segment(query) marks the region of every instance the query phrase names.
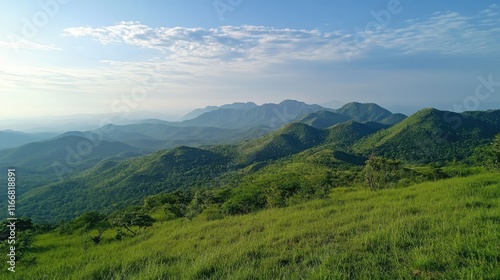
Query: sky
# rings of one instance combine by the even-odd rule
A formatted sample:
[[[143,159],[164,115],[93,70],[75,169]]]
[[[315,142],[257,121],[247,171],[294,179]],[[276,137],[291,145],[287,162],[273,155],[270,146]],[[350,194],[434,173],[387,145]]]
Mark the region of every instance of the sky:
[[[387,107],[405,106],[415,108],[433,107],[458,111],[489,107],[500,108],[500,1],[388,0],[306,0],[178,0],[146,1],[44,0],[4,1],[0,6],[0,120],[79,114],[117,113],[125,115],[133,111],[153,111],[169,116],[181,115],[196,108],[235,102],[277,103],[285,99],[296,99],[312,104],[340,104],[353,101],[374,102]]]

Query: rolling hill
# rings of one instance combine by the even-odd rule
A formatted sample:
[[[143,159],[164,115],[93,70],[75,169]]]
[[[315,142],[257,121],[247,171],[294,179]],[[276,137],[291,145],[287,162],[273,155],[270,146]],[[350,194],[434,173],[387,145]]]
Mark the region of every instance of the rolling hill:
[[[260,162],[277,159],[294,154],[323,143],[329,132],[300,123],[292,123],[275,132],[258,139],[248,142],[241,146],[239,151],[245,158],[246,163]]]
[[[92,166],[107,157],[119,157],[124,154],[123,158],[127,158],[131,153],[135,156],[141,155],[140,150],[120,142],[115,142],[103,141],[92,143],[86,138],[77,136],[66,136],[40,142],[30,143],[17,148],[9,149],[0,151],[0,161],[3,166],[14,166],[24,173],[49,173],[54,171],[52,167],[54,163],[65,165],[70,169],[77,170],[83,170]]]
[[[0,131],[0,150],[5,149],[18,147],[29,143],[34,142],[46,140],[57,136],[57,134],[51,133],[27,133],[10,130]]]
[[[87,211],[96,210],[108,212],[122,208],[141,201],[145,196],[200,185],[210,185],[210,180],[228,170],[229,160],[220,155],[206,150],[182,146],[168,151],[162,150],[140,158],[135,158],[124,161],[110,160],[103,161],[95,166],[64,181],[50,184],[27,192],[19,201],[19,212],[33,217],[37,220],[54,221],[63,217],[69,218]]]
[[[339,109],[335,110],[336,113],[342,114],[350,117],[354,120],[360,122],[378,122],[391,125],[395,124],[401,121],[407,117],[402,114],[393,114],[388,110],[383,108],[376,104],[372,103],[363,103],[353,102],[345,105]]]
[[[170,150],[161,150],[143,157],[130,159],[125,161],[113,158],[104,160],[95,166],[75,175],[64,181],[33,189],[22,196],[19,211],[39,220],[56,220],[60,218],[72,218],[77,213],[94,210],[109,212],[138,202],[146,196],[159,193],[200,186],[207,187],[224,185],[243,180],[262,167],[269,166],[264,172],[272,174],[275,168],[280,169],[279,165],[274,165],[273,161],[288,158],[288,164],[294,165],[301,161],[299,153],[310,151],[312,158],[331,158],[335,162],[350,165],[358,165],[364,163],[364,159],[342,151],[348,144],[379,130],[367,124],[351,121],[324,129],[319,129],[300,123],[292,123],[273,133],[236,145],[220,145],[202,149],[183,146]],[[321,169],[324,174],[332,161],[309,165],[312,177]],[[50,204],[55,210],[40,210]],[[249,169],[250,173],[246,172],[247,167],[256,165],[261,167]],[[330,155],[323,154],[328,148]]]
[[[347,122],[341,123],[333,126],[328,129],[329,133],[327,140],[328,143],[333,144],[336,148],[340,148],[348,150],[352,150],[349,148],[358,141],[365,137],[374,133],[382,129],[388,127],[377,123],[361,123],[354,121],[349,121]]]
[[[378,154],[388,157],[402,159],[407,161],[424,163],[441,161],[463,160],[472,154],[475,148],[490,141],[496,134],[500,133],[500,110],[495,111],[455,113],[429,108],[418,112],[399,123],[362,140],[354,145],[354,150],[359,153],[367,154],[373,151]]]
[[[133,157],[144,155],[140,150],[120,142],[101,141],[98,145],[94,146],[85,138],[74,136],[66,136],[45,141],[30,143],[20,147],[0,151],[0,166],[4,171],[8,168],[15,168],[17,172],[18,182],[22,187],[18,188],[16,192],[20,197],[37,189],[68,178],[74,174],[92,167],[104,159],[120,161]],[[0,194],[0,206],[5,206],[7,199],[7,192]],[[50,207],[47,203],[44,207]]]
[[[325,110],[320,110],[322,111],[314,112],[298,120],[300,122],[312,126],[312,127],[324,129],[337,124],[348,121],[353,119],[351,117],[346,115],[340,114]]]
[[[253,176],[273,178],[273,184],[292,178],[301,178],[307,173],[310,178],[317,177],[320,185],[330,181],[328,174],[333,173],[340,182],[354,181],[357,172],[371,153],[412,163],[443,162],[466,159],[477,147],[490,141],[500,130],[500,111],[470,112],[459,114],[431,109],[424,109],[393,126],[365,120],[378,119],[383,120],[393,115],[379,114],[364,115],[364,122],[351,120],[321,129],[299,122],[291,123],[273,132],[256,139],[248,139],[238,144],[210,145],[197,148],[182,146],[169,150],[161,150],[142,157],[126,159],[137,155],[138,149],[124,143],[107,141],[114,137],[129,141],[158,141],[156,137],[186,138],[186,131],[200,135],[199,139],[209,140],[215,130],[223,139],[231,129],[201,127],[173,127],[163,124],[149,124],[108,127],[112,131],[91,155],[82,160],[80,172],[61,182],[50,181],[28,189],[22,200],[21,212],[42,220],[46,219],[71,218],[83,211],[97,210],[107,212],[139,202],[145,196],[179,189],[223,186],[235,188],[246,184],[250,188]],[[33,173],[53,172],[50,165],[53,160],[65,161],[69,152],[63,147],[77,147],[83,135],[73,131],[72,135],[45,142],[28,144],[21,149],[13,149],[0,152],[0,159],[17,165],[26,173],[22,166],[34,168]],[[324,116],[328,119],[338,118],[344,115],[325,111],[318,111],[302,119],[314,122]],[[43,210],[50,204],[55,206],[53,211]],[[275,174],[290,174],[285,177],[275,178]],[[302,104],[291,103],[298,105],[294,110],[300,112]]]

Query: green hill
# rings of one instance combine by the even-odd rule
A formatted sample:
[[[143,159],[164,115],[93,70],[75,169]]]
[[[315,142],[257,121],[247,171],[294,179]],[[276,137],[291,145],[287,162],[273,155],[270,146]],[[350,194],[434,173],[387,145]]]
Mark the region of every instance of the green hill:
[[[116,230],[108,230],[98,245],[84,243],[85,237],[79,234],[65,235],[50,233],[37,236],[32,248],[18,265],[15,274],[3,269],[0,274],[11,279],[40,279],[41,275],[49,279],[500,279],[500,273],[500,213],[499,209],[500,177],[496,174],[484,174],[465,178],[457,178],[403,188],[383,190],[375,192],[357,188],[336,188],[326,198],[277,209],[270,209],[251,214],[222,218],[213,215],[213,209],[207,210],[193,220],[181,219],[164,221],[159,213],[156,217],[159,221],[136,237],[125,237],[122,241],[115,240]]]
[[[416,162],[430,162],[460,160],[464,159],[471,155],[476,147],[489,142],[496,134],[500,133],[500,111],[474,112],[468,112],[461,114],[433,109],[425,109],[418,112],[392,127],[381,131],[362,140],[354,145],[354,150],[365,155],[373,151],[381,155]]]
[[[263,175],[283,172],[288,167],[274,167],[272,162],[310,150],[309,162],[301,163],[301,156],[293,157],[285,164],[291,166],[303,164],[302,170],[292,171],[299,174],[306,169],[317,172],[318,176],[311,173],[311,177],[318,177],[320,182],[326,182],[326,168],[343,164],[348,166],[363,164],[364,159],[342,151],[347,149],[356,141],[378,130],[379,124],[365,124],[352,121],[336,125],[326,130],[314,128],[303,123],[292,123],[277,131],[255,140],[250,140],[243,144],[228,146],[215,146],[204,149],[192,148],[183,146],[169,151],[159,151],[143,157],[123,161],[119,158],[111,157],[95,166],[64,181],[29,190],[23,197],[18,211],[39,221],[56,221],[62,218],[72,218],[85,211],[97,210],[107,212],[137,203],[146,196],[186,188],[220,186],[240,186],[239,180],[245,180],[253,172],[269,165],[269,169],[264,169]],[[245,171],[249,165],[250,174]],[[282,180],[277,178],[272,181]]]
[[[361,123],[354,121],[351,121],[339,124],[338,124],[328,129],[329,133],[327,140],[329,143],[333,143],[336,147],[348,149],[356,142],[364,137],[374,133],[385,127],[376,123]]]
[[[169,151],[159,151],[143,157],[122,161],[111,160],[101,162],[94,167],[76,175],[67,180],[31,190],[20,198],[18,211],[39,221],[57,221],[63,218],[73,218],[86,211],[99,211],[110,212],[139,202],[146,196],[163,192],[167,192],[182,188],[210,185],[210,180],[228,170],[228,160],[222,156],[206,150],[187,147],[179,147]]]
[[[298,121],[299,122],[312,126],[312,127],[324,129],[337,124],[351,120],[352,118],[348,116],[340,114],[325,110],[321,110],[323,111],[314,112],[306,116]]]
[[[353,102],[345,105],[339,109],[335,110],[336,113],[342,114],[350,117],[354,120],[361,122],[380,122],[388,124],[394,124],[399,121],[406,116],[397,113],[395,117],[390,111],[383,108],[376,104],[372,103],[363,103]]]
[[[115,156],[123,152],[139,152],[139,149],[130,146],[120,142],[99,141],[95,146],[86,138],[75,136],[68,136],[45,141],[30,143],[17,148],[0,151],[0,162],[7,165],[16,167],[26,172],[42,173],[53,172],[51,165],[55,162],[68,165],[69,168],[80,170],[87,168],[93,165],[106,157]],[[81,149],[82,155],[78,154],[78,149]]]
[[[292,123],[275,132],[256,140],[251,141],[241,146],[240,152],[246,159],[246,163],[260,162],[277,159],[290,155],[291,155],[323,143],[327,136],[327,132],[301,123]]]

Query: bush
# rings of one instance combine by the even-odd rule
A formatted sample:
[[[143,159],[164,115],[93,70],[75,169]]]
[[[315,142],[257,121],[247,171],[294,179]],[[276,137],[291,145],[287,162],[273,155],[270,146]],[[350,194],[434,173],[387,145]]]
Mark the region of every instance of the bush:
[[[230,215],[245,214],[263,208],[266,204],[265,198],[263,196],[260,190],[254,187],[245,189],[231,198],[222,205],[222,212]]]
[[[400,174],[402,170],[401,166],[401,162],[397,160],[392,160],[379,157],[372,155],[368,160],[364,171],[365,177],[366,187],[370,188],[371,190],[375,190],[389,187],[395,184],[402,178],[401,174]]]

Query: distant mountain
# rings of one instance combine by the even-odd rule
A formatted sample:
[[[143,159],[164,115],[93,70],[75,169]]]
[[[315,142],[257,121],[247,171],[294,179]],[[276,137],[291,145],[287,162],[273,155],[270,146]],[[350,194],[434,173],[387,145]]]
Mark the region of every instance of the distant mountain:
[[[219,109],[231,109],[244,110],[248,110],[257,107],[256,103],[251,102],[248,102],[244,103],[236,103],[228,104],[220,106],[208,106],[204,108],[202,108],[196,109],[182,117],[181,121],[193,119],[205,113],[206,113]]]
[[[160,122],[154,123],[148,123],[125,125],[115,125],[109,124],[103,127],[98,130],[85,132],[67,132],[59,137],[70,136],[74,136],[91,138],[101,134],[105,141],[117,141],[125,143],[131,146],[146,150],[151,152],[160,149],[174,148],[178,146],[197,146],[221,144],[228,144],[251,138],[257,138],[269,132],[269,129],[261,128],[235,129],[229,129],[209,127],[185,126],[177,126]]]
[[[351,120],[353,119],[349,116],[333,112],[325,110],[314,112],[298,120],[300,122],[311,126],[317,128],[327,128],[331,126]]]
[[[389,110],[383,108],[376,104],[372,103],[363,103],[353,102],[345,105],[339,109],[335,110],[336,113],[342,114],[350,117],[354,120],[361,122],[378,122],[388,124],[394,124],[407,117],[398,113],[395,117]]]
[[[354,102],[347,104],[341,108],[336,110],[323,110],[312,113],[298,120],[299,122],[307,124],[317,128],[327,128],[331,126],[351,120],[362,122],[375,122],[387,125],[393,125],[398,123],[407,118],[407,116],[400,114],[393,114],[389,111],[375,104],[371,103],[363,104]]]
[[[85,138],[76,136],[68,136],[39,142],[34,142],[15,148],[0,151],[0,169],[15,168],[17,172],[19,183],[23,185],[15,192],[24,198],[24,193],[29,193],[36,190],[40,187],[48,185],[62,180],[66,180],[78,172],[85,170],[95,165],[105,159],[119,161],[133,157],[144,155],[141,150],[130,146],[120,142],[114,142],[106,141],[96,142],[95,146]],[[7,192],[0,195],[0,206],[5,206]]]
[[[10,130],[0,131],[0,150],[9,148],[13,148],[17,147],[33,142],[45,140],[54,137],[58,134],[50,133],[34,133],[32,134],[21,132]]]
[[[240,109],[223,108],[205,113],[191,120],[188,120],[181,123],[184,126],[205,126],[221,128],[245,128],[261,126],[268,127],[272,129],[280,128],[284,125],[308,114],[314,112],[325,109],[318,105],[310,105],[294,100],[286,100],[278,104],[265,104],[249,109],[244,110]]]
[[[69,169],[76,170],[83,170],[94,165],[106,157],[119,156],[125,153],[129,154],[140,155],[140,150],[120,142],[101,141],[96,145],[92,145],[87,138],[75,136],[67,136],[39,142],[31,143],[15,148],[0,151],[0,162],[2,166],[9,166],[16,167],[20,171],[26,173],[43,173],[41,174],[51,173],[56,177],[52,165],[57,162],[61,167],[63,165]],[[126,158],[130,156],[123,156]]]
[[[117,125],[122,125],[147,122],[146,120],[155,120],[174,119],[176,117],[164,115],[160,113],[140,111],[139,112],[119,113],[91,114],[80,114],[64,116],[55,116],[41,117],[32,119],[12,120],[8,120],[0,123],[0,129],[10,129],[14,128],[17,130],[30,133],[45,133],[47,132],[60,134],[70,130],[92,130],[97,129],[103,125],[103,122],[110,123]]]
[[[429,108],[419,111],[401,122],[385,130],[380,131],[362,140],[354,145],[355,151],[366,154],[373,152],[382,155],[414,162],[426,162],[449,161],[454,159],[461,160],[471,155],[476,147],[489,141],[500,132],[500,111],[466,112],[461,114]]]

